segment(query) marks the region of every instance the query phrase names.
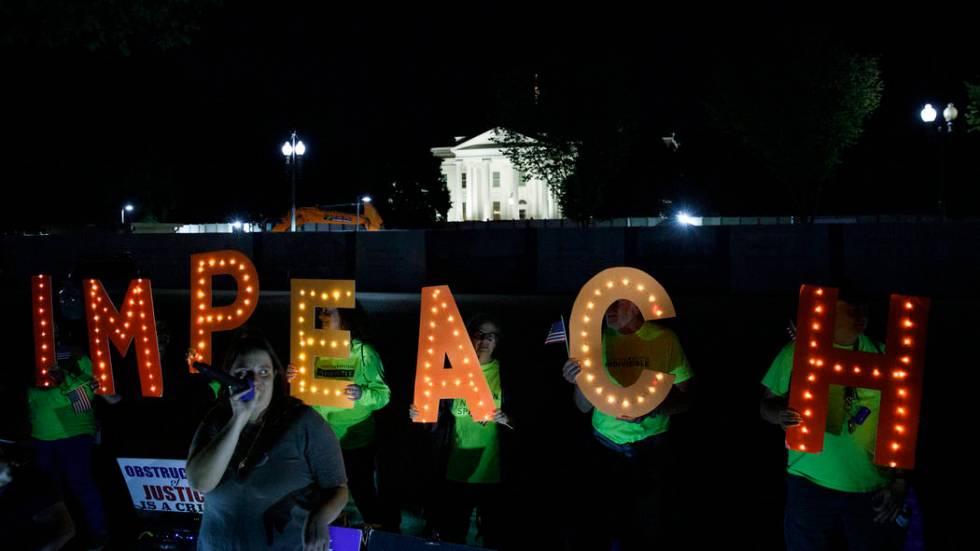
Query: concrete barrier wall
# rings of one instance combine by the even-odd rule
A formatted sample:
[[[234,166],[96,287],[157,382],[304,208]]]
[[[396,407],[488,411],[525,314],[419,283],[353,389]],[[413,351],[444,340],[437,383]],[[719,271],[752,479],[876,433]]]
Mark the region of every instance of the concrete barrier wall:
[[[109,267],[128,263],[160,288],[187,288],[191,253],[230,248],[247,254],[256,264],[263,290],[287,290],[290,278],[356,278],[359,290],[374,292],[415,292],[425,284],[449,284],[456,292],[545,294],[573,292],[602,268],[627,264],[648,271],[670,290],[690,294],[775,295],[794,292],[802,282],[823,282],[842,275],[877,293],[901,292],[939,297],[980,297],[975,281],[980,274],[980,223],[934,224],[929,223],[771,226],[684,227],[673,224],[636,228],[543,228],[481,229],[275,234],[210,234],[158,235],[87,232],[59,235],[3,238],[3,285],[8,288],[24,287],[31,274],[44,272],[62,278],[80,264]]]

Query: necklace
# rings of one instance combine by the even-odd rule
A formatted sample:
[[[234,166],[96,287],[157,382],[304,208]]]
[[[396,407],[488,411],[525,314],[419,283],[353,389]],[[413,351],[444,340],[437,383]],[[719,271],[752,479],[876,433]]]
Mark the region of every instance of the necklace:
[[[238,468],[239,476],[241,472],[245,467],[257,443],[266,424],[266,418],[263,414],[263,418],[250,445],[242,459],[239,463]]]

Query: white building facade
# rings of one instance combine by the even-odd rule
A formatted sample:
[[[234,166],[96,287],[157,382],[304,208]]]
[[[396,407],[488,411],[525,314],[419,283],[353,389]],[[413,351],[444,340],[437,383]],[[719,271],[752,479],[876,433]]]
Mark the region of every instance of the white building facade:
[[[433,148],[431,153],[442,160],[441,170],[445,177],[450,195],[451,205],[446,218],[451,222],[536,219],[561,219],[561,212],[556,199],[545,182],[535,178],[529,178],[519,172],[504,155],[499,144],[493,141],[497,134],[493,129],[470,139],[461,141],[456,146]]]

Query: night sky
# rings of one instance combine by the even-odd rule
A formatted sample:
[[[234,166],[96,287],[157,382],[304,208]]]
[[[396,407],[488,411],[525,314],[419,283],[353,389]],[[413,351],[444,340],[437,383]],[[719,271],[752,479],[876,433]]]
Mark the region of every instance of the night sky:
[[[980,66],[963,25],[924,20],[906,25],[887,23],[870,11],[857,19],[839,16],[836,26],[769,9],[725,14],[703,5],[655,13],[621,11],[536,13],[499,8],[470,11],[445,8],[425,13],[374,8],[356,13],[318,13],[294,3],[276,3],[276,10],[206,2],[189,14],[165,15],[121,39],[114,31],[128,27],[114,16],[101,21],[103,35],[75,12],[50,25],[50,13],[10,1],[4,8],[0,46],[4,102],[0,179],[3,184],[2,227],[8,229],[46,225],[113,224],[126,201],[137,204],[136,220],[151,214],[164,221],[211,222],[281,216],[288,209],[289,191],[279,147],[294,128],[309,147],[299,191],[299,204],[348,202],[365,192],[384,200],[392,183],[433,187],[439,166],[428,150],[505,123],[531,124],[521,119],[536,78],[544,96],[561,104],[566,120],[587,121],[625,104],[649,151],[648,167],[663,186],[649,192],[649,201],[607,201],[603,215],[656,216],[660,196],[704,214],[793,214],[778,185],[737,141],[712,129],[702,107],[721,65],[775,61],[785,44],[809,35],[832,35],[855,51],[879,56],[885,92],[859,143],[847,153],[821,207],[823,213],[934,212],[920,191],[936,178],[936,153],[917,115],[922,103],[955,101],[962,115],[966,110],[965,81],[978,81]],[[954,198],[976,169],[963,162],[964,151],[977,148],[977,136],[960,132],[947,154],[947,183]],[[171,23],[185,25],[188,44],[166,44]],[[659,141],[676,130],[683,154],[671,156]],[[124,4],[104,1],[76,3],[77,7]],[[975,207],[960,207],[959,215],[977,214]],[[807,109],[803,98],[787,108]],[[108,37],[93,47],[93,36]]]

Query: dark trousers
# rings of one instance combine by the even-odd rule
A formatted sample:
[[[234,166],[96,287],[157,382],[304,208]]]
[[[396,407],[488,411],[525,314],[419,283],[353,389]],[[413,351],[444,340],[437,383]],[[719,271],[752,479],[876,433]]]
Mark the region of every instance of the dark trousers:
[[[447,542],[465,544],[470,525],[470,519],[475,508],[478,515],[478,531],[483,539],[483,546],[492,549],[501,549],[502,495],[500,484],[492,484],[464,483],[446,480],[442,487],[434,521],[434,525],[440,539]]]
[[[94,443],[94,437],[89,435],[81,435],[74,437],[52,441],[34,440],[37,456],[38,469],[59,488],[68,488],[69,495],[76,500],[83,518],[90,538],[98,540],[108,536],[101,494],[94,480],[92,470],[92,447]]]
[[[670,534],[664,516],[668,508],[664,503],[667,482],[673,474],[671,448],[666,434],[660,434],[634,444],[626,450],[615,451],[605,446],[597,439],[591,449],[588,472],[599,481],[575,480],[578,485],[586,484],[586,499],[570,505],[577,510],[569,544],[572,549],[586,551],[610,549],[614,540],[619,541],[622,551],[656,549],[670,546]]]
[[[379,491],[375,476],[376,470],[376,448],[373,444],[365,447],[348,450],[342,450],[348,482],[348,486],[355,504],[360,512],[365,523],[379,525],[383,531],[399,532],[400,515],[397,507],[385,500]]]
[[[800,476],[787,475],[787,498],[784,523],[785,538],[788,551],[827,551],[846,548],[850,551],[880,551],[893,548],[895,531],[901,530],[894,526],[874,523],[874,493],[852,493],[838,491],[822,487]]]

